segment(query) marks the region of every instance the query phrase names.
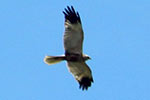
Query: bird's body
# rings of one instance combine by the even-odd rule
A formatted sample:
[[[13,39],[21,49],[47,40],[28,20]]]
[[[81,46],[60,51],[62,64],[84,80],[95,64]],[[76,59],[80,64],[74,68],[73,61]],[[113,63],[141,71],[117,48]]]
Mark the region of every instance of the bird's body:
[[[81,20],[79,15],[77,11],[76,13],[74,9],[72,6],[70,7],[67,6],[67,10],[66,8],[63,12],[65,16],[65,28],[64,39],[64,43],[65,55],[61,56],[46,56],[44,59],[45,63],[49,64],[49,65],[57,63],[61,61],[65,60],[67,61],[67,65],[69,70],[77,81],[78,81],[80,85],[80,89],[81,87],[83,91],[85,89],[87,90],[89,86],[90,88],[92,81],[93,83],[92,73],[90,69],[86,63],[85,63],[90,57],[86,55],[83,54],[83,42],[84,36],[82,28]]]

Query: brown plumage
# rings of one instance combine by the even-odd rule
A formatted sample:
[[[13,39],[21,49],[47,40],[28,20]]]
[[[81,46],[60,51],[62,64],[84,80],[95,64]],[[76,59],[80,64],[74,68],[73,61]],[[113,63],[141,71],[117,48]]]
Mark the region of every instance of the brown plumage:
[[[93,81],[92,73],[90,69],[86,63],[87,60],[91,58],[90,57],[86,55],[83,54],[83,49],[82,51],[83,46],[83,42],[84,36],[82,28],[81,20],[79,14],[79,13],[74,10],[73,6],[69,7],[68,5],[63,12],[65,16],[65,26],[64,39],[64,43],[65,55],[61,56],[46,56],[44,59],[45,63],[49,64],[54,64],[59,62],[65,60],[67,61],[67,65],[69,70],[72,74],[74,77],[78,82],[80,86],[78,87],[81,88],[83,90],[87,90],[91,85],[91,84]]]

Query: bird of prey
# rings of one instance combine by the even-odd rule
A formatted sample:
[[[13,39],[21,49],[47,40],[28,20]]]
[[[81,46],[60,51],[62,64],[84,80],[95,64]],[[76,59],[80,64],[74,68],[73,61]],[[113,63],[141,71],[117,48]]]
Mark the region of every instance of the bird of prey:
[[[63,37],[64,43],[65,55],[59,56],[47,56],[44,58],[44,62],[49,65],[58,63],[65,60],[66,62],[67,60],[67,65],[69,70],[77,81],[78,81],[79,85],[79,89],[80,88],[83,90],[87,90],[91,85],[91,84],[93,81],[92,73],[90,69],[86,63],[86,61],[90,59],[91,58],[87,55],[83,54],[83,45],[84,33],[83,33],[81,20],[79,14],[79,13],[74,10],[73,6],[69,7],[68,5],[67,8],[64,9],[63,13],[65,17],[65,22],[64,27],[65,25],[64,39]]]

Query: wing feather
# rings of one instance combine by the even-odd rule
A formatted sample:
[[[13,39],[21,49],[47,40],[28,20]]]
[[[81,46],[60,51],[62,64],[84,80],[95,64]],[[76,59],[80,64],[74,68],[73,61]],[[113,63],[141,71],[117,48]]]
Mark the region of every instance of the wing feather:
[[[65,52],[69,53],[82,54],[83,37],[83,32],[81,22],[80,17],[77,11],[76,13],[74,9],[71,5],[71,7],[67,6],[67,10],[66,7],[64,12],[63,10],[63,12],[65,16],[65,27],[64,40],[64,44]]]
[[[82,90],[86,89],[87,91],[88,87],[90,87],[92,82],[93,82],[92,73],[90,69],[87,64],[83,61],[79,62],[67,61],[68,68],[69,70],[75,78],[79,83],[80,86],[78,87],[82,88]]]

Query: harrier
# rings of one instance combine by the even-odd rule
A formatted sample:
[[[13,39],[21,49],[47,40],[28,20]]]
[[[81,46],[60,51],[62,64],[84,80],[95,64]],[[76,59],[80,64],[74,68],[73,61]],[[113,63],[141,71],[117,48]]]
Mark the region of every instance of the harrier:
[[[92,73],[90,69],[86,63],[85,62],[91,58],[87,55],[83,54],[83,44],[84,34],[82,28],[81,20],[79,14],[79,13],[74,10],[73,6],[69,7],[68,5],[63,12],[63,13],[65,17],[65,26],[64,39],[64,43],[65,55],[59,56],[47,56],[44,58],[44,62],[49,65],[59,63],[57,62],[65,61],[63,60],[67,61],[67,65],[69,70],[72,74],[74,77],[78,82],[80,86],[78,87],[81,88],[83,90],[87,90],[91,85],[92,81],[93,83]]]

